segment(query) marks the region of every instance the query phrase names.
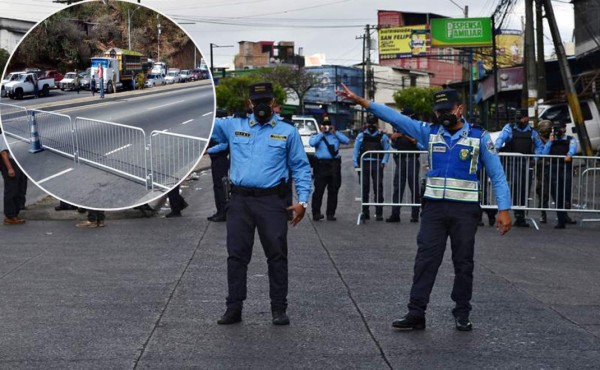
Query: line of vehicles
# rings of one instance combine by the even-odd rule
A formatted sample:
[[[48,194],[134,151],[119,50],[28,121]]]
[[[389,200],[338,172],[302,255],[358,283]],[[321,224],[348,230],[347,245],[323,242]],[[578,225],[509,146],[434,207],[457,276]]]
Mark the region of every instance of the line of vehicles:
[[[139,80],[140,73],[143,77],[143,86],[151,87],[173,83],[192,81],[209,78],[208,70],[204,68],[199,68],[188,70],[183,70],[176,68],[167,68],[167,64],[163,62],[153,62],[149,60],[140,53],[134,51],[117,48],[112,48],[105,52],[103,56],[91,58],[91,66],[84,71],[79,72],[75,71],[67,73],[63,76],[58,70],[49,70],[43,71],[33,68],[22,71],[9,73],[2,81],[1,96],[19,100],[28,95],[34,95],[36,91],[35,84],[39,96],[49,96],[50,89],[59,88],[63,91],[76,89],[79,81],[79,88],[87,90],[91,88],[92,77],[96,82],[96,90],[100,90],[99,77],[103,77],[103,88],[106,93],[112,93],[119,90],[134,89]]]

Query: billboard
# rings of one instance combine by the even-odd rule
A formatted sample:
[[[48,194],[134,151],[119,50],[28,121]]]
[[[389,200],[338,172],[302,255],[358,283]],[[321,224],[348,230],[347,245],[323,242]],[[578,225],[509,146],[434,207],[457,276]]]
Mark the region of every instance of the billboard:
[[[491,18],[459,18],[455,19],[439,18],[437,19],[431,19],[431,45],[439,47],[452,47],[456,48],[465,47],[479,47],[492,46],[492,31]]]
[[[515,66],[523,64],[524,44],[523,32],[519,30],[514,30],[504,29],[502,30],[498,30],[496,36],[496,48],[497,64],[499,68],[503,68]],[[475,60],[483,62],[484,69],[491,70],[493,66],[493,57],[492,48],[484,48],[476,51],[474,55]]]
[[[414,25],[416,26],[397,27],[383,28],[378,31],[379,37],[379,59],[382,60],[406,58],[422,56],[428,55],[429,49],[429,31],[427,25]]]

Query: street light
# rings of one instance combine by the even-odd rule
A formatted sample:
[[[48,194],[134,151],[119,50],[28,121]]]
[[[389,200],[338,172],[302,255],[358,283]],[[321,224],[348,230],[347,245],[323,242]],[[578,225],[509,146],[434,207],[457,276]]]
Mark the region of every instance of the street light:
[[[131,13],[129,8],[128,11],[128,49],[131,50],[131,21],[133,14],[141,7],[138,7],[132,12]]]
[[[220,48],[233,47],[233,45],[224,45],[222,46],[211,43],[210,44],[210,50],[211,68],[210,66],[211,76],[214,72],[213,55],[213,48]]]
[[[159,19],[161,15],[157,14],[158,26],[157,24],[158,32],[158,46],[157,61],[160,62],[160,43],[161,27]]]

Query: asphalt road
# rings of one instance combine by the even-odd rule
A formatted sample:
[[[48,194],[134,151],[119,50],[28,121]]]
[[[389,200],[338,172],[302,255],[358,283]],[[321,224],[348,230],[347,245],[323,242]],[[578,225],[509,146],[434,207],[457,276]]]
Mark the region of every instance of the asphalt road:
[[[46,220],[30,220],[21,227],[0,226],[0,313],[0,367],[14,369],[411,369],[597,369],[600,360],[600,257],[598,224],[588,223],[554,231],[552,222],[540,229],[514,229],[502,238],[491,226],[478,229],[472,319],[475,330],[466,333],[455,331],[451,313],[452,265],[449,250],[439,271],[427,316],[427,330],[418,332],[396,332],[390,322],[405,313],[411,279],[419,224],[409,223],[409,209],[402,208],[402,223],[371,222],[356,226],[358,183],[349,158],[350,150],[343,150],[343,180],[336,222],[314,222],[307,217],[288,234],[290,288],[289,303],[290,327],[274,327],[270,321],[267,267],[258,236],[248,274],[248,295],[242,324],[225,327],[216,325],[217,318],[224,312],[226,289],[226,225],[205,220],[214,210],[210,173],[204,173],[198,181],[187,182],[183,192],[190,205],[179,219],[116,219],[109,211],[105,229],[80,230],[74,227],[75,220],[53,220],[51,209]],[[570,211],[571,216],[579,220],[582,214]]]
[[[29,152],[31,145],[11,138],[8,143],[15,158],[31,179],[57,198],[87,208],[113,209],[130,207],[146,203],[171,188],[189,173],[205,148],[212,126],[214,99],[212,85],[208,83],[188,83],[133,92],[106,95],[105,99],[78,96],[74,94],[70,102],[45,102],[41,105],[24,104],[29,108],[64,115],[60,117],[44,113],[37,113],[41,144],[49,150],[33,154]],[[77,153],[78,161],[55,153],[52,149],[59,149],[64,153]],[[97,122],[104,121],[138,128],[145,132],[145,140],[138,130]],[[70,126],[65,116],[69,116],[75,127],[75,141],[71,141]],[[148,187],[148,178],[153,178],[154,186]],[[186,135],[194,138],[174,136],[168,134]],[[4,116],[6,123],[14,117]],[[55,132],[56,127],[64,128]],[[148,143],[152,149],[146,150]]]

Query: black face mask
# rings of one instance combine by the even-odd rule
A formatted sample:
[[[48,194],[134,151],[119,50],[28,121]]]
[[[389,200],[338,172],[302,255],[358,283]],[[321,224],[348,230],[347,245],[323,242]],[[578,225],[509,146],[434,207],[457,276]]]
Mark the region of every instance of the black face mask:
[[[444,126],[445,127],[451,127],[457,124],[458,120],[457,116],[451,113],[447,112],[441,114],[438,118],[438,122]]]
[[[253,110],[254,115],[258,122],[263,123],[264,123],[268,122],[271,117],[273,113],[272,109],[268,104],[264,103],[260,103],[256,105],[254,105]]]

